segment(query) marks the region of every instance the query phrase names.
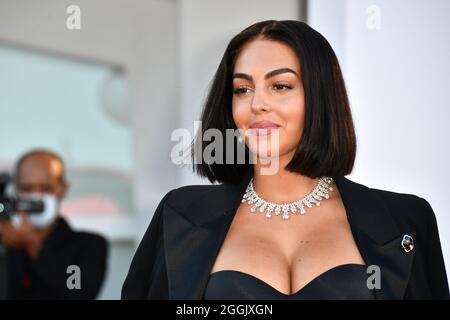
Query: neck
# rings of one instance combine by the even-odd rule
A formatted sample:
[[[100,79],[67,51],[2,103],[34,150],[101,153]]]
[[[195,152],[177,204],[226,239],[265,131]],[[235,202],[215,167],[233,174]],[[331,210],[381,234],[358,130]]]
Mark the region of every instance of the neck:
[[[292,155],[283,155],[277,159],[279,162],[277,170],[274,170],[275,173],[270,175],[264,174],[264,168],[266,171],[268,166],[261,164],[259,160],[254,164],[253,168],[254,172],[253,177],[253,181],[254,189],[260,197],[266,200],[277,203],[289,203],[304,197],[312,191],[318,183],[319,178],[312,178],[293,172],[288,171],[284,169],[292,157]]]
[[[44,228],[40,229],[35,229],[35,232],[38,234],[44,239],[48,237],[50,233],[52,233],[56,226],[59,218],[57,218],[48,226]]]

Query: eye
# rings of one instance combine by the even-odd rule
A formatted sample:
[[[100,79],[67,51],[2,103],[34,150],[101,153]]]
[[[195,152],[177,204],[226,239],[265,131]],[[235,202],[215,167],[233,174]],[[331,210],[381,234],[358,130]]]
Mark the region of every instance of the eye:
[[[274,84],[273,87],[278,91],[284,91],[292,89],[292,87],[286,84],[276,83],[278,84]]]
[[[248,93],[247,89],[248,90],[250,90],[250,88],[244,87],[240,87],[236,88],[233,92],[235,93],[233,94],[240,95],[246,93]]]
[[[17,191],[26,193],[31,191],[31,188],[28,186],[24,185],[20,185],[17,187]]]
[[[45,185],[46,186],[42,186],[42,191],[45,192],[52,192],[53,190],[53,188],[51,186]]]

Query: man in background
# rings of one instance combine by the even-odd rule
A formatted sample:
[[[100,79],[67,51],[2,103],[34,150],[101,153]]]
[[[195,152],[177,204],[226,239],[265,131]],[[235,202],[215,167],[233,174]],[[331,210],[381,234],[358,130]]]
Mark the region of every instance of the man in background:
[[[59,213],[59,205],[68,190],[68,184],[65,178],[64,164],[60,157],[51,152],[43,150],[34,150],[23,155],[16,164],[15,175],[15,184],[16,194],[20,197],[43,201],[44,205],[44,211],[38,214],[16,213],[10,221],[0,221],[0,241],[6,248],[8,280],[8,299],[95,299],[100,289],[105,275],[107,256],[107,243],[104,238],[98,235],[84,232],[76,232],[70,228],[67,222]]]

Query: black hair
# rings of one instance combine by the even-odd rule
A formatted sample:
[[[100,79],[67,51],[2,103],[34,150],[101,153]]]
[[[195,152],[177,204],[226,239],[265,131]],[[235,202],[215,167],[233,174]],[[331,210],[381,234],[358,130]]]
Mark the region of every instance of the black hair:
[[[220,163],[206,163],[203,158],[199,164],[199,156],[203,157],[203,151],[210,142],[205,142],[202,138],[205,131],[212,128],[218,129],[225,136],[226,129],[237,129],[232,116],[232,75],[237,56],[245,44],[256,39],[264,39],[276,41],[288,45],[295,53],[299,60],[305,98],[304,128],[300,142],[292,159],[287,165],[285,169],[313,178],[324,176],[332,177],[351,173],[356,155],[356,136],[344,81],[336,55],[327,40],[319,33],[305,23],[293,20],[268,20],[253,24],[242,31],[233,38],[228,45],[214,77],[201,114],[202,128],[191,145],[191,153],[194,171],[212,182],[231,183],[239,183],[244,173],[252,167],[251,163],[237,164],[226,164],[225,160]],[[194,144],[197,144],[198,152],[194,152]],[[226,152],[231,150],[224,150],[223,158],[226,159]],[[246,158],[250,155],[246,146]]]

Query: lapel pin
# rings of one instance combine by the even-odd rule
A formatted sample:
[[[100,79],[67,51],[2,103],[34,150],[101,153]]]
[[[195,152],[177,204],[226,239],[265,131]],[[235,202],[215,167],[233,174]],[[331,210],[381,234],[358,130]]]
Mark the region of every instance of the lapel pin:
[[[401,242],[402,248],[403,248],[405,252],[409,252],[413,249],[414,245],[413,243],[413,239],[410,235],[406,234],[405,234]]]

